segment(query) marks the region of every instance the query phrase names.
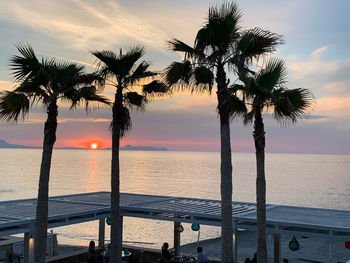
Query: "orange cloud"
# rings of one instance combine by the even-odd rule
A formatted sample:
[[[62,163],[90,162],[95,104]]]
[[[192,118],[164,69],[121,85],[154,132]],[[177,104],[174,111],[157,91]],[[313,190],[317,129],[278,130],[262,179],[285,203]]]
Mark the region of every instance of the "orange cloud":
[[[350,108],[350,96],[333,96],[329,97],[326,97],[315,100],[317,101],[316,113],[323,115],[327,115],[335,117],[344,117],[349,116]]]
[[[6,81],[2,80],[0,80],[0,90],[12,90],[13,88],[17,83],[13,82]]]
[[[217,101],[215,93],[211,95],[207,93],[199,94],[195,94],[197,93],[191,94],[190,92],[186,91],[177,91],[179,92],[175,92],[173,97],[168,99],[167,102],[167,108],[170,109],[185,109],[208,108],[215,108],[217,104]]]
[[[96,118],[63,118],[65,119],[60,119],[59,118],[58,123],[75,122],[108,122],[112,121],[110,119]]]

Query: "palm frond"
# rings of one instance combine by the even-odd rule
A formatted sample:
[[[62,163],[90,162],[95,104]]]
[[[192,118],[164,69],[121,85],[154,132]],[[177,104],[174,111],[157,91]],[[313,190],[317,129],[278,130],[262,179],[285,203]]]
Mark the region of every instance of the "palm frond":
[[[99,94],[97,88],[94,86],[85,86],[78,89],[72,89],[72,95],[74,96],[69,98],[69,99],[71,103],[71,108],[73,108],[83,102],[85,105],[86,111],[92,103],[92,105],[98,107],[101,105],[106,105],[110,106],[111,102],[105,97]]]
[[[164,83],[157,80],[155,80],[145,85],[143,85],[143,94],[148,98],[162,97],[166,95],[171,93],[169,87],[165,84]]]
[[[214,38],[211,33],[209,29],[206,27],[202,27],[197,33],[195,40],[195,49],[203,53],[205,52],[207,46],[210,46],[210,43],[213,41],[210,39]]]
[[[91,53],[97,58],[96,62],[95,62],[98,69],[99,69],[100,75],[104,78],[105,78],[109,75],[114,73],[112,69],[117,68],[119,60],[118,61],[117,55],[112,51],[108,50],[104,50],[102,51],[92,51]]]
[[[244,86],[246,85],[238,84],[233,84],[228,87],[228,92],[231,94],[235,94],[239,91],[244,91],[246,87]]]
[[[113,112],[113,117],[112,121],[110,125],[110,130],[117,129],[121,138],[125,136],[127,132],[131,130],[132,123],[131,121],[130,112],[127,107],[122,106],[120,107],[116,107],[114,111]]]
[[[276,119],[283,122],[290,121],[293,123],[298,120],[296,119],[307,115],[310,110],[312,110],[313,100],[313,96],[309,90],[300,88],[296,88],[298,89],[283,90],[276,96],[273,98],[274,110],[274,115]]]
[[[93,85],[99,89],[97,90],[102,90],[102,87],[103,89],[105,83],[105,79],[97,72],[92,72],[94,73],[84,74],[80,74],[78,79],[77,82],[78,83],[81,85],[88,85],[95,84]]]
[[[130,48],[125,55],[123,54],[122,56],[122,52],[120,49],[120,76],[130,75],[129,74],[129,73],[134,66],[137,61],[144,55],[144,48],[140,46],[137,46]]]
[[[30,102],[26,95],[22,93],[12,92],[10,91],[0,92],[0,120],[4,120],[8,122],[12,122],[10,121],[16,122],[20,116],[21,116],[23,120],[27,114],[28,114],[30,105]]]
[[[230,117],[233,119],[239,116],[243,116],[247,113],[247,109],[244,101],[240,99],[240,98],[233,94],[231,94],[229,95],[230,111]]]
[[[247,75],[240,76],[239,79],[243,84],[243,87],[238,84],[236,88],[241,88],[244,93],[244,96],[248,99],[252,99],[256,96],[264,96],[264,90],[260,89],[256,80],[256,76],[252,76],[251,74],[247,74]]]
[[[241,12],[240,12],[236,3],[226,3],[219,6],[213,6],[209,8],[209,11],[207,23],[203,28],[198,31],[195,41],[195,48],[204,51],[207,46],[219,52],[220,55],[225,55],[228,51],[230,46],[238,36],[239,27],[239,23],[241,16]]]
[[[146,62],[144,61],[139,64],[129,77],[126,78],[125,83],[127,85],[131,85],[131,86],[141,80],[145,80],[147,78],[152,77],[157,75],[157,73],[152,71],[148,71],[147,69],[148,69],[150,65]]]
[[[65,93],[68,90],[74,88],[74,87],[79,85],[80,77],[84,68],[83,66],[78,65],[66,62],[60,62],[55,64],[55,66],[51,68],[50,72],[51,78],[52,76],[51,84],[53,91],[57,93],[57,94],[61,93]]]
[[[124,55],[121,48],[118,55],[112,51],[108,50],[98,51],[93,51],[92,54],[99,60],[97,65],[102,75],[106,77],[111,74],[115,75],[116,79],[123,78],[129,75],[136,62],[144,55],[144,48],[137,46],[129,49]]]
[[[283,60],[277,59],[270,59],[267,64],[265,68],[264,68],[258,73],[257,80],[258,83],[261,88],[267,91],[272,91],[275,87],[280,87],[285,84],[287,74],[285,64]]]
[[[41,101],[46,105],[49,103],[50,94],[47,91],[41,84],[38,79],[34,78],[32,79],[26,80],[21,83],[20,84],[17,88],[15,88],[14,92],[18,93],[22,93],[31,100],[35,103]]]
[[[228,19],[233,20],[237,23],[239,22],[242,16],[242,14],[238,7],[237,3],[232,2],[230,3],[224,3],[220,5],[212,6],[209,8],[208,19],[209,24],[211,19],[221,18],[223,20]]]
[[[258,58],[263,55],[275,51],[277,46],[284,43],[282,36],[260,28],[255,28],[253,29],[244,31],[241,35],[237,43],[237,48],[241,55],[244,60],[248,60],[250,61],[254,58]]]
[[[171,87],[176,84],[180,85],[179,86],[183,87],[189,84],[191,76],[192,76],[192,70],[191,63],[188,61],[185,61],[181,62],[173,62],[170,66],[165,69],[164,78],[164,82],[170,87]]]
[[[169,50],[177,52],[182,52],[187,54],[190,56],[195,53],[194,49],[185,43],[177,39],[173,38],[167,42],[167,46]]]
[[[19,52],[20,52],[22,56],[14,55],[10,60],[10,68],[14,77],[16,81],[20,81],[24,79],[29,75],[34,72],[37,72],[41,66],[41,65],[34,52],[33,48],[29,45],[17,45],[16,47]]]
[[[82,98],[82,97],[78,89],[70,88],[72,89],[67,89],[60,98],[61,98],[61,100],[69,104],[71,104],[70,108],[72,109],[77,107],[79,104]]]
[[[138,94],[137,92],[128,92],[124,94],[124,99],[125,105],[129,108],[142,111],[145,109],[145,105],[146,105],[148,101],[147,102],[146,96]]]
[[[194,79],[193,83],[194,85],[199,87],[202,91],[207,90],[210,94],[214,83],[214,75],[212,71],[208,68],[204,66],[198,66],[200,67],[196,67],[194,71]]]

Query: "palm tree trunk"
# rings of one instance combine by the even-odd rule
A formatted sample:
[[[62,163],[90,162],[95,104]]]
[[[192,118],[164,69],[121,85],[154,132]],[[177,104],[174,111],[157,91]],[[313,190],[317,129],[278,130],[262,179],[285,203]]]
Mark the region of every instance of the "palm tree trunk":
[[[56,99],[52,99],[52,100],[48,107],[47,112],[47,121],[45,122],[43,148],[41,165],[40,172],[39,185],[37,203],[36,213],[34,243],[34,257],[36,263],[45,263],[46,249],[47,230],[48,222],[48,203],[49,183],[50,171],[53,147],[56,140],[57,118],[58,113],[57,108]]]
[[[260,108],[255,112],[254,130],[253,135],[255,143],[256,152],[257,174],[256,184],[257,216],[257,229],[258,233],[257,246],[257,259],[258,263],[266,263],[267,261],[266,231],[266,192],[265,169],[265,151],[264,153],[265,145],[265,134],[263,121]]]
[[[122,255],[122,225],[121,227],[122,222],[120,212],[120,181],[119,158],[120,132],[120,126],[116,123],[118,111],[118,107],[122,107],[122,96],[121,89],[118,89],[115,96],[115,101],[113,106],[112,137],[112,152],[111,175],[111,232],[110,236],[111,242],[110,259],[110,263],[118,263],[122,262],[121,253]]]
[[[231,153],[230,136],[229,115],[230,111],[229,94],[227,89],[226,76],[223,66],[220,64],[217,69],[217,73],[216,80],[218,84],[218,90],[217,94],[219,115],[220,115],[220,129],[221,151],[221,164],[220,168],[221,176],[221,217],[222,221],[221,230],[221,263],[233,263],[233,240],[232,217],[232,164]]]

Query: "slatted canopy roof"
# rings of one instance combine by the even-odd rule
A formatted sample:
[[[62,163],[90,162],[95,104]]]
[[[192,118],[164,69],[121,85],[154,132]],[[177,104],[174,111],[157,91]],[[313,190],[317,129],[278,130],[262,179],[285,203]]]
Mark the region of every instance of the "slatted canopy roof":
[[[221,226],[221,202],[216,200],[163,196],[146,195],[121,193],[121,214],[125,216],[163,220]],[[267,224],[268,228],[281,231],[299,231],[320,234],[329,234],[331,230],[334,235],[350,236],[350,211],[274,205],[267,205]],[[49,220],[48,227],[50,228],[101,219],[109,217],[110,211],[110,192],[96,192],[92,193],[49,197]],[[0,236],[18,233],[33,232],[36,207],[36,199],[26,199],[0,202]],[[236,228],[255,228],[256,222],[256,207],[254,203],[233,202],[232,214]]]

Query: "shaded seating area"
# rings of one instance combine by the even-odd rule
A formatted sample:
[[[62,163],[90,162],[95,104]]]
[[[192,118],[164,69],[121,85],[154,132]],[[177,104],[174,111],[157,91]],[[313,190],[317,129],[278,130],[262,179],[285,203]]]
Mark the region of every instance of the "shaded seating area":
[[[333,253],[333,244],[335,240],[350,240],[350,211],[344,210],[325,209],[276,205],[267,205],[267,231],[273,235],[275,263],[281,259],[281,241],[280,236],[289,233],[294,233],[326,238],[329,243],[328,262],[336,262],[337,258]],[[121,193],[121,212],[122,216],[170,221],[174,222],[174,241],[175,255],[180,255],[180,236],[177,225],[182,222],[216,226],[221,226],[221,203],[217,200],[135,194]],[[48,227],[52,228],[91,221],[98,221],[99,236],[97,246],[104,247],[105,243],[105,220],[110,214],[110,192],[97,192],[91,193],[49,197],[49,210]],[[24,263],[33,263],[33,232],[35,216],[36,199],[19,200],[0,202],[0,236],[24,233]],[[233,225],[235,236],[235,257],[237,258],[239,245],[239,229],[256,230],[256,207],[254,203],[240,202],[232,202]]]

